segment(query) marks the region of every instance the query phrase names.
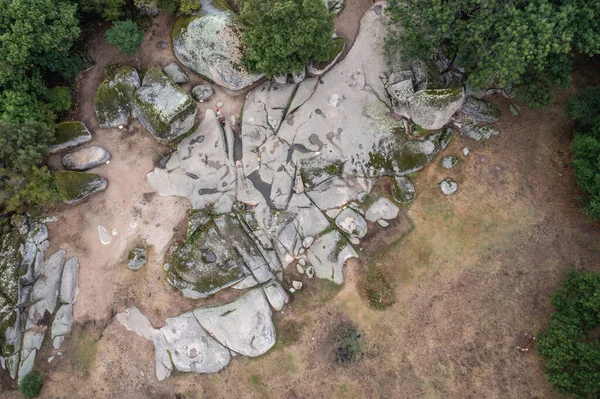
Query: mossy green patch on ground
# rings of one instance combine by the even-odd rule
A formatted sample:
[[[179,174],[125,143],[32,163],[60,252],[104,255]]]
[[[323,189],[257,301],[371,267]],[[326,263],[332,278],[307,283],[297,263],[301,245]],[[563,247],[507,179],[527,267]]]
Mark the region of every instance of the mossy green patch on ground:
[[[107,183],[100,175],[94,173],[90,173],[70,171],[58,171],[55,175],[58,192],[61,199],[67,203],[80,201]]]
[[[320,167],[312,167],[308,165],[302,165],[300,169],[300,175],[304,183],[310,186],[314,185],[314,180],[324,175],[333,176],[337,176],[341,175],[343,171],[344,161],[338,160]]]
[[[54,135],[53,145],[62,144],[83,136],[89,136],[89,132],[83,123],[78,121],[68,121],[66,122],[62,122],[56,125]]]

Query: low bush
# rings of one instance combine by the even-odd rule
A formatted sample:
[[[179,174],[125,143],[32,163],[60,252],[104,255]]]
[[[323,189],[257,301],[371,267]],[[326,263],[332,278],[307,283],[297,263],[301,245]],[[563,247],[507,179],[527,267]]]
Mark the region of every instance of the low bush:
[[[363,340],[363,334],[359,330],[359,329],[353,326],[349,326],[342,330],[335,344],[336,348],[336,361],[339,363],[346,363],[362,359],[363,355],[363,349],[364,345]]]
[[[38,374],[31,372],[25,376],[22,380],[19,386],[19,390],[25,397],[30,398],[38,396],[41,390],[43,383],[43,377]]]

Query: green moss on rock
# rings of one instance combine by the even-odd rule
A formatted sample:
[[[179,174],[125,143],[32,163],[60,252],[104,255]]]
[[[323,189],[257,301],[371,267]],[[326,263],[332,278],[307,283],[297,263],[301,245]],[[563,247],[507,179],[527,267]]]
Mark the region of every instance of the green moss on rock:
[[[96,94],[94,105],[98,120],[101,127],[114,127],[127,124],[132,112],[132,101],[136,90],[140,85],[139,75],[136,70],[128,66],[123,66],[112,73],[108,73],[108,77],[101,83]]]
[[[107,185],[107,181],[99,175],[94,173],[90,173],[70,171],[58,171],[56,174],[56,182],[58,191],[61,198],[66,204],[74,204],[82,201],[94,194],[105,189]]]
[[[92,137],[88,129],[82,122],[76,121],[69,121],[65,122],[62,122],[56,125],[55,129],[53,142],[50,148],[51,153],[75,146],[83,143],[91,141]]]

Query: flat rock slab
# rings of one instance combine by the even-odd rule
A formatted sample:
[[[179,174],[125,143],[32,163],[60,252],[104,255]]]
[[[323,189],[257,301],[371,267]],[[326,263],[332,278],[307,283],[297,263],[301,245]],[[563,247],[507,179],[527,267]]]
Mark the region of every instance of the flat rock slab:
[[[276,338],[275,328],[271,318],[272,314],[269,303],[261,289],[254,289],[230,303],[212,308],[201,308],[194,311],[194,315],[205,330],[219,342],[233,351],[249,357],[259,356],[265,353],[275,344]]]
[[[53,142],[49,149],[49,153],[55,153],[65,149],[74,147],[92,140],[92,135],[84,124],[78,121],[69,121],[67,122],[62,122],[56,125]]]
[[[54,313],[58,301],[59,293],[66,253],[66,250],[59,250],[51,256],[45,264],[39,277],[33,287],[32,296],[32,302],[39,302],[43,304],[38,308],[40,311],[38,317],[43,316],[42,308],[52,314]]]
[[[388,220],[396,218],[398,216],[399,208],[389,200],[386,198],[381,198],[374,203],[374,204],[370,206],[365,215],[366,219],[372,222],[375,222],[379,219],[383,219]]]
[[[263,290],[269,302],[275,311],[280,311],[287,302],[288,304],[289,296],[277,281],[272,281],[263,286]]]
[[[72,257],[66,261],[63,269],[62,274],[60,288],[60,302],[67,304],[75,304],[78,293],[78,268],[79,266],[77,257]]]
[[[84,171],[105,163],[111,158],[110,154],[103,148],[99,146],[91,146],[93,147],[86,148],[64,155],[62,159],[62,164],[67,170]]]
[[[319,237],[315,241],[307,251],[310,262],[314,269],[315,274],[319,278],[330,280],[337,284],[343,284],[343,266],[347,259],[359,256],[340,233],[334,230]]]
[[[67,204],[76,204],[81,202],[94,194],[95,194],[106,189],[108,182],[100,175],[93,173],[70,171],[58,171],[55,175],[58,192],[62,200]]]

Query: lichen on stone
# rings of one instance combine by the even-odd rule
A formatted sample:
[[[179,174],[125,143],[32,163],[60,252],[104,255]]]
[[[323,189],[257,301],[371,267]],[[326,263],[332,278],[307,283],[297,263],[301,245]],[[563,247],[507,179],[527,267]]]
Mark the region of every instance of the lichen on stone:
[[[94,173],[90,173],[70,171],[58,171],[55,176],[56,178],[56,183],[59,195],[64,202],[68,204],[74,204],[82,201],[93,194],[106,188],[107,182],[104,178],[99,175]]]

